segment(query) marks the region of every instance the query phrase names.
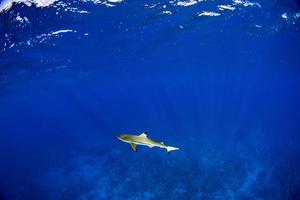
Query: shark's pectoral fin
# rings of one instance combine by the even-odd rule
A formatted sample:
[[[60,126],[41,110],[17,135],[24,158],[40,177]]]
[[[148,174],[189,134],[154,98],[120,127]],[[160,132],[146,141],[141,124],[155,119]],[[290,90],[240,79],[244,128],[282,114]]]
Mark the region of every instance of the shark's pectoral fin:
[[[131,143],[131,148],[132,146],[133,151],[137,152],[137,147],[136,149],[137,145],[133,143]]]

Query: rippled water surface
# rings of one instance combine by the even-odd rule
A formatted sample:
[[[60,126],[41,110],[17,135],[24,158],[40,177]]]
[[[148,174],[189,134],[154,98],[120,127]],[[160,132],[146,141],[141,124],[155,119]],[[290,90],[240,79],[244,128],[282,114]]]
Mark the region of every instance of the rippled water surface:
[[[0,0],[0,200],[44,200],[161,199],[223,199],[242,200],[247,199],[290,200],[300,200],[300,56],[300,3],[296,0],[283,1],[237,0],[190,0],[186,1],[130,0]],[[138,134],[147,131],[149,137],[181,149],[168,155],[163,149],[138,146],[138,152],[133,152],[130,146],[117,140],[116,136],[121,133]]]

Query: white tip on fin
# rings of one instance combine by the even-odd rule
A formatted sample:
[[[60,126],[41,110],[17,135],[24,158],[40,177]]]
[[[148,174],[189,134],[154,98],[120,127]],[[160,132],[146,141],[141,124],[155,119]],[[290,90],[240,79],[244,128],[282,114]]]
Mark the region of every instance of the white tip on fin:
[[[148,137],[146,136],[148,135],[147,132],[143,132],[143,133],[138,136]]]
[[[169,154],[170,152],[175,150],[179,150],[179,148],[170,146],[167,146],[166,149]]]
[[[133,143],[132,143],[130,144],[132,148],[136,153],[137,151],[136,147],[137,145]]]

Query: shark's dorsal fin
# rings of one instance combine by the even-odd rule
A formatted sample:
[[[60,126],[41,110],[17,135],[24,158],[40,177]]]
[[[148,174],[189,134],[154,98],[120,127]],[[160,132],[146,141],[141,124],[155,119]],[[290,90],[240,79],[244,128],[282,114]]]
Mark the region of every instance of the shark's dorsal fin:
[[[148,135],[147,132],[143,132],[143,133],[138,136],[148,137],[146,136]]]
[[[137,152],[137,151],[136,147],[137,145],[133,143],[131,143],[131,146],[134,151]]]

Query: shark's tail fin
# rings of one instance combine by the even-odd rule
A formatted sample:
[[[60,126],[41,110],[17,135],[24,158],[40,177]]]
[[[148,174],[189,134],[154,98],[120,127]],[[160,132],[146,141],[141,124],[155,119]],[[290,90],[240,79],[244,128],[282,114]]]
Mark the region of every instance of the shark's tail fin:
[[[166,149],[169,154],[170,152],[175,150],[179,150],[179,148],[170,146],[167,146]]]

